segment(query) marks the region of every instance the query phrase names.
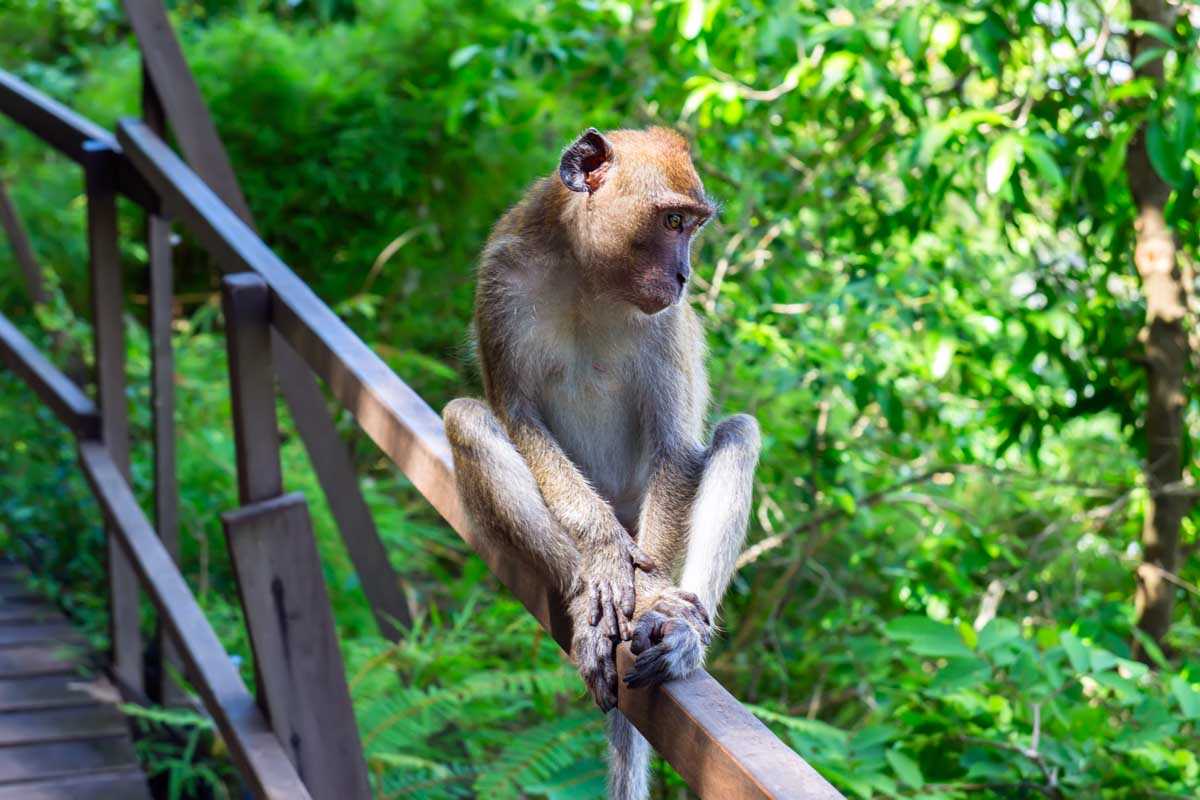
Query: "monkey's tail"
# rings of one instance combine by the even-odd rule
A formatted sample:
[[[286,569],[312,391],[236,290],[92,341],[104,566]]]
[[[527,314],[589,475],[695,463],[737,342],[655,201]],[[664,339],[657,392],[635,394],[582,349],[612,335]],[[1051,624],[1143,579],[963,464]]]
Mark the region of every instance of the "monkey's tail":
[[[650,747],[648,742],[618,710],[609,714],[609,800],[646,800],[649,793],[649,765]]]

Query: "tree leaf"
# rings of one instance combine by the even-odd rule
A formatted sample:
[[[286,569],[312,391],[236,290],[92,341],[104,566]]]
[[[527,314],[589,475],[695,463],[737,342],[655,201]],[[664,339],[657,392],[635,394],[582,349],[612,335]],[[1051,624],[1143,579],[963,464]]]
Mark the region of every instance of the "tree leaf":
[[[1192,720],[1200,719],[1200,692],[1193,688],[1190,683],[1181,676],[1177,675],[1172,678],[1170,685],[1171,691],[1178,703],[1185,717]]]
[[[985,186],[988,193],[994,195],[1005,185],[1011,176],[1021,149],[1020,142],[1017,137],[1011,134],[1006,134],[993,143],[988,152],[985,174]]]
[[[909,9],[903,14],[898,22],[896,31],[905,54],[915,63],[919,63],[924,51],[920,27],[920,12],[917,6]]]
[[[897,749],[891,749],[885,752],[885,756],[889,764],[900,780],[913,789],[919,789],[924,786],[925,780],[918,763],[910,757]]]
[[[1175,33],[1163,25],[1159,23],[1148,20],[1133,20],[1127,23],[1129,29],[1145,36],[1150,36],[1157,39],[1165,44],[1175,44],[1177,41]]]
[[[1077,673],[1082,673],[1090,670],[1091,662],[1087,648],[1073,633],[1065,632],[1060,635],[1059,643],[1065,651],[1073,669]]]
[[[916,654],[934,657],[973,657],[974,655],[964,642],[960,634],[953,626],[933,620],[923,616],[910,615],[892,620],[885,627],[885,632],[890,638],[908,644],[911,651]]]
[[[1152,119],[1147,122],[1146,133],[1146,148],[1151,163],[1156,173],[1167,183],[1173,187],[1177,188],[1181,182],[1181,168],[1168,141],[1166,134],[1160,121],[1156,119]]]
[[[686,0],[679,17],[679,31],[683,38],[690,41],[696,38],[702,30],[705,17],[706,7],[705,0]]]

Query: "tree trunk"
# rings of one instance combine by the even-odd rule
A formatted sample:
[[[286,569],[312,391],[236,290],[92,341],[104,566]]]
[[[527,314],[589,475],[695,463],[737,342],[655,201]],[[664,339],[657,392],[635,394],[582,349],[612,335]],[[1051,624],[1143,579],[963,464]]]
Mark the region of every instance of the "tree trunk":
[[[1142,529],[1143,563],[1138,567],[1135,606],[1138,627],[1160,644],[1169,629],[1174,599],[1174,587],[1166,578],[1177,570],[1181,522],[1191,503],[1190,497],[1181,491],[1185,400],[1185,373],[1190,357],[1186,325],[1186,293],[1181,267],[1177,259],[1175,239],[1163,212],[1172,190],[1153,168],[1147,151],[1144,125],[1131,140],[1127,150],[1126,173],[1137,211],[1134,263],[1140,277],[1147,310],[1146,324],[1138,337],[1144,347],[1144,366],[1147,378],[1148,398],[1145,421],[1146,445],[1145,475],[1151,498]],[[1131,0],[1131,17],[1173,28],[1175,12],[1162,0]],[[1139,77],[1147,77],[1161,87],[1163,80],[1163,61],[1153,57],[1135,71]],[[1131,57],[1162,44],[1154,38],[1131,33],[1130,44]]]

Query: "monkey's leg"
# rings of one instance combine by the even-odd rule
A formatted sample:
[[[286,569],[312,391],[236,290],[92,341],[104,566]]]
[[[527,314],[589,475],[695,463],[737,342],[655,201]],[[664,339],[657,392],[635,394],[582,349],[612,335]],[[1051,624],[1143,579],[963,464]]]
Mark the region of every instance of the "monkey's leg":
[[[594,609],[579,584],[580,553],[574,541],[549,512],[530,469],[512,443],[504,429],[486,404],[476,400],[458,399],[446,405],[443,416],[455,463],[459,491],[478,539],[484,547],[518,551],[549,579],[568,601],[568,610],[575,624],[571,654],[598,705],[606,711],[616,706],[616,678],[614,642],[593,623]]]
[[[722,422],[716,429],[688,515],[688,530],[682,573],[677,587],[667,587],[648,600],[649,605],[637,620],[631,647],[638,657],[633,670],[624,678],[631,687],[651,685],[689,674],[702,664],[705,648],[711,639],[712,623],[732,573],[745,536],[752,497],[753,476],[761,444],[756,421],[747,415],[737,415]]]

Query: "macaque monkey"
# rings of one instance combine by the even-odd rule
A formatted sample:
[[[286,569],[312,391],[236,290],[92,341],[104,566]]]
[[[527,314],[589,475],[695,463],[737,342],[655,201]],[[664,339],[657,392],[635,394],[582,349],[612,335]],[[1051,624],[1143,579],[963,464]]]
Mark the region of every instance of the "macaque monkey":
[[[515,548],[563,593],[574,627],[571,654],[593,698],[605,712],[617,703],[616,645],[629,639],[637,661],[624,680],[634,689],[685,676],[701,665],[717,611],[744,539],[760,442],[756,420],[740,414],[718,424],[707,447],[701,441],[708,397],[703,331],[686,298],[693,238],[715,212],[692,162],[688,143],[672,130],[590,130],[564,149],[557,172],[540,180],[496,225],[481,256],[473,327],[487,402],[456,399],[443,412],[462,497],[477,534],[500,547]],[[648,744],[618,711],[610,725],[610,797],[637,800],[648,794]]]

